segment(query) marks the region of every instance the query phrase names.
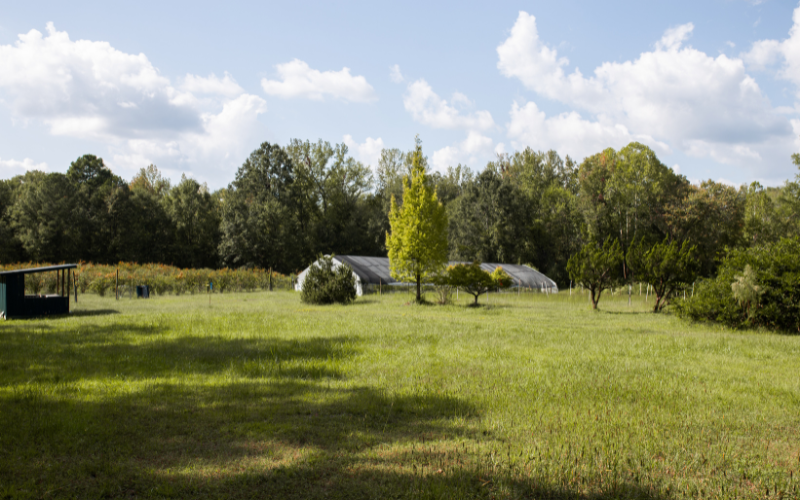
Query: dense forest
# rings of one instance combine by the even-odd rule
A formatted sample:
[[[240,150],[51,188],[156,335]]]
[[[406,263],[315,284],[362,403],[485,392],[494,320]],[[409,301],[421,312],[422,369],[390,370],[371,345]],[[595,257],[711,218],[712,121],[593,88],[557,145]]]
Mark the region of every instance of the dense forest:
[[[65,174],[34,171],[0,182],[0,263],[27,261],[155,262],[185,267],[260,267],[288,274],[304,268],[320,253],[386,256],[385,240],[392,196],[401,204],[403,177],[410,171],[410,153],[386,148],[374,170],[350,157],[346,145],[292,140],[286,147],[265,143],[250,154],[227,187],[214,192],[185,175],[174,185],[152,164],[128,181],[117,176],[97,156],[85,155],[72,162]],[[587,241],[616,237],[625,251],[635,241],[688,240],[697,246],[702,276],[713,276],[726,249],[744,248],[800,234],[800,178],[776,188],[766,188],[756,183],[738,188],[710,181],[695,185],[659,161],[651,148],[633,142],[620,150],[606,149],[578,163],[553,151],[537,152],[528,149],[498,157],[477,174],[460,165],[428,176],[448,214],[449,251],[452,260],[528,263],[564,285],[568,282],[567,261]],[[792,157],[800,168],[800,154]]]

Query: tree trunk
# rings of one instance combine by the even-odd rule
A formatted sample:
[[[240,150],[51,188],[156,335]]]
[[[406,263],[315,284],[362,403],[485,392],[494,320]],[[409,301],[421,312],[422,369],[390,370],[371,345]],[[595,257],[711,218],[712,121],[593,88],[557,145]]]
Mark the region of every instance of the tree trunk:
[[[417,303],[421,303],[421,278],[420,274],[416,274],[416,301]]]
[[[596,297],[594,289],[591,289],[591,298],[593,306],[593,309],[596,310],[599,299],[599,293]]]

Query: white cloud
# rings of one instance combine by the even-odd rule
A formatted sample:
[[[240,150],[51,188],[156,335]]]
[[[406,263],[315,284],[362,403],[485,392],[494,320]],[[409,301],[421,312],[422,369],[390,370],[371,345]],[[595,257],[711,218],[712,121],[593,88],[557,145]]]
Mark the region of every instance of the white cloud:
[[[521,11],[507,40],[498,47],[498,68],[505,76],[518,78],[526,87],[545,97],[587,112],[588,120],[573,112],[546,119],[538,118],[528,129],[541,125],[548,134],[577,146],[578,136],[604,146],[590,151],[596,152],[628,137],[647,136],[667,147],[698,152],[697,141],[707,145],[706,154],[735,145],[746,145],[738,150],[728,148],[736,158],[731,160],[741,164],[753,162],[752,149],[778,138],[785,141],[792,131],[788,119],[775,111],[753,78],[747,74],[743,60],[720,55],[715,58],[683,44],[694,29],[691,23],[668,29],[652,51],[643,53],[634,61],[602,63],[588,79],[577,68],[569,74],[564,73],[570,62],[539,39],[535,17]],[[510,130],[523,130],[524,124],[513,124],[513,109]],[[534,138],[530,132],[516,136]],[[539,112],[529,110],[534,116]]]
[[[212,73],[209,77],[199,77],[188,73],[180,89],[193,94],[216,94],[228,97],[237,97],[245,92],[232,77],[231,75],[226,72],[224,78],[221,79]]]
[[[58,32],[51,22],[47,24],[47,37],[35,29],[20,35],[15,45],[0,45],[0,90],[3,102],[11,111],[16,122],[38,121],[48,126],[51,134],[100,141],[108,145],[111,159],[106,161],[118,174],[129,177],[138,169],[150,163],[166,162],[171,168],[188,170],[201,179],[227,182],[246,151],[245,144],[252,145],[252,132],[257,116],[267,110],[263,98],[245,93],[231,75],[202,77],[187,74],[180,87],[176,87],[154,67],[144,54],[128,54],[115,49],[107,42],[83,40],[72,41],[66,32]]]
[[[21,119],[41,119],[54,134],[78,137],[104,137],[116,135],[137,135],[159,130],[188,130],[200,128],[198,114],[191,108],[188,98],[171,86],[167,78],[161,76],[144,54],[133,55],[118,51],[107,43],[82,40],[72,41],[66,32],[58,32],[52,23],[47,23],[47,37],[35,29],[21,35],[14,45],[0,46],[0,87],[10,99],[7,100],[13,113]]]
[[[392,82],[397,83],[402,83],[405,79],[401,72],[399,65],[397,64],[390,67],[390,78]]]
[[[438,96],[423,78],[410,84],[404,100],[404,107],[412,116],[415,121],[435,128],[448,129],[461,129],[485,131],[495,126],[491,114],[487,111],[479,111],[469,114],[463,114]],[[470,101],[462,94],[456,93],[455,100],[460,103]]]
[[[17,175],[21,175],[29,171],[35,170],[44,171],[48,171],[48,167],[46,163],[35,163],[31,158],[26,158],[21,161],[12,159],[4,160],[0,157],[0,178],[7,179]]]
[[[694,28],[693,23],[687,23],[678,27],[667,29],[662,37],[655,45],[657,51],[677,51],[685,40],[689,38]]]
[[[483,135],[476,131],[470,131],[466,139],[458,144],[452,146],[448,146],[438,150],[433,153],[431,162],[434,168],[439,171],[445,171],[448,166],[455,166],[458,164],[473,164],[485,159],[493,153],[493,140]]]
[[[515,102],[512,106],[508,128],[508,134],[515,149],[522,149],[528,146],[534,149],[543,150],[554,149],[563,155],[569,155],[578,161],[609,147],[620,148],[633,141],[645,143],[660,153],[669,153],[670,149],[667,145],[649,136],[633,134],[623,125],[609,121],[603,116],[597,121],[584,120],[577,112],[566,112],[550,118],[533,102],[522,105]]]
[[[750,51],[741,55],[744,60],[754,69],[762,69],[775,63],[782,58],[783,64],[777,76],[795,83],[798,100],[800,97],[800,5],[793,11],[793,25],[790,30],[788,38],[782,41],[772,40],[763,40],[755,42]]]
[[[295,58],[292,62],[276,65],[280,80],[261,79],[261,84],[265,93],[282,98],[293,98],[297,97],[315,100],[323,100],[326,96],[354,102],[369,102],[377,99],[373,88],[363,76],[354,76],[350,74],[350,69],[346,67],[339,71],[327,71],[323,72],[310,68],[308,64]]]
[[[385,147],[382,138],[375,139],[368,137],[364,143],[360,144],[355,141],[351,135],[348,134],[344,136],[343,141],[351,151],[355,153],[355,157],[362,163],[373,168],[377,168],[381,156],[381,152]]]

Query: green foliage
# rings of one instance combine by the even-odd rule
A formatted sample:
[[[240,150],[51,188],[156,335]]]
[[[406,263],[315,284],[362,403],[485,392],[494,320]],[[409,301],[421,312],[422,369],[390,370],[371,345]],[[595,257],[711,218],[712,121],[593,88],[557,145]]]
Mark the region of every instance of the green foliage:
[[[320,256],[315,263],[309,267],[302,285],[301,300],[306,303],[315,304],[331,304],[335,303],[348,304],[354,301],[356,297],[356,280],[351,268],[346,264],[336,265],[333,261],[333,256]]]
[[[714,275],[725,248],[732,248],[742,244],[742,230],[744,226],[744,215],[747,196],[733,187],[707,180],[697,186],[693,185],[687,186],[682,197],[677,197],[665,207],[664,221],[666,225],[666,231],[674,241],[690,241],[699,248],[695,256],[699,266],[699,275],[706,277]],[[659,240],[651,238],[647,240],[654,242]]]
[[[413,156],[410,178],[404,179],[402,207],[398,207],[393,197],[390,218],[391,231],[386,237],[392,277],[399,281],[410,281],[416,283],[416,301],[421,302],[421,284],[442,269],[447,261],[447,216],[444,208],[438,200],[434,189],[429,184],[420,142],[418,138]]]
[[[508,177],[504,178],[498,172],[487,169],[472,182],[466,184],[463,195],[451,205],[449,212],[449,230],[450,258],[454,260],[493,262],[517,262],[527,260],[531,255],[527,247],[531,237],[528,224],[529,213],[527,199],[516,189],[514,180]]]
[[[597,241],[601,241],[608,237],[619,238],[623,255],[634,241],[643,238],[649,241],[660,241],[667,235],[668,228],[666,217],[668,207],[679,202],[689,188],[689,183],[684,177],[676,175],[671,169],[658,160],[654,152],[647,146],[634,142],[618,151],[609,149],[585,159],[579,170],[580,193],[579,200],[586,233]],[[627,278],[627,271],[622,274]]]
[[[731,250],[724,259],[715,278],[704,280],[697,284],[693,298],[676,304],[676,309],[681,316],[697,320],[715,321],[734,328],[760,327],[791,332],[800,332],[800,258],[800,241],[796,238],[784,238],[775,243]]]
[[[622,274],[623,255],[619,241],[608,236],[602,246],[595,242],[591,241],[585,245],[581,250],[569,259],[567,267],[570,277],[574,282],[589,290],[593,308],[596,309],[603,291],[621,282]]]
[[[626,256],[627,263],[637,281],[646,283],[652,286],[656,299],[653,312],[658,312],[662,310],[670,296],[676,292],[679,287],[688,285],[696,279],[699,266],[696,257],[696,247],[685,240],[681,246],[677,241],[668,242],[667,238],[663,242],[650,246],[642,239],[630,247]]]
[[[219,229],[220,225],[219,212],[216,199],[210,195],[206,186],[200,184],[195,180],[182,176],[181,182],[171,190],[164,198],[164,207],[174,226],[175,231],[176,259],[182,266],[195,268],[210,267],[216,267],[219,263],[217,248],[220,238]]]
[[[62,174],[45,174],[36,170],[25,174],[17,190],[15,202],[9,211],[9,218],[16,237],[27,255],[37,261],[57,261],[61,259],[73,259],[78,255],[78,250],[84,242],[79,238],[80,234],[75,231],[72,213],[76,205],[72,192],[72,187],[67,177]]]
[[[439,284],[447,284],[451,287],[457,287],[474,296],[474,301],[473,306],[477,306],[479,296],[493,289],[500,288],[506,288],[512,285],[511,278],[503,271],[501,267],[497,267],[491,274],[481,268],[479,262],[474,262],[470,264],[457,264],[448,267],[445,273],[436,279]]]
[[[235,267],[244,266],[255,266],[275,269],[286,273],[301,267],[303,260],[300,251],[300,238],[302,234],[296,213],[293,209],[292,192],[295,179],[293,162],[280,146],[265,142],[251,154],[237,172],[235,181],[228,187],[226,198],[222,202],[220,255],[224,264]]]

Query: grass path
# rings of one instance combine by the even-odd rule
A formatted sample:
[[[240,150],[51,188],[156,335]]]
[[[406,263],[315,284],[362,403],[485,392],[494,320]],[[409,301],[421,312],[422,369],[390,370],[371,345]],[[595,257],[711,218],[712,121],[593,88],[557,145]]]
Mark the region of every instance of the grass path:
[[[760,332],[733,332],[648,313],[641,297],[603,297],[600,312],[592,312],[585,296],[493,295],[488,307],[466,308],[467,296],[454,306],[408,306],[406,294],[364,297],[351,306],[313,307],[300,303],[298,293],[276,292],[127,300],[82,296],[72,317],[0,322],[0,498],[800,498],[800,337]]]

